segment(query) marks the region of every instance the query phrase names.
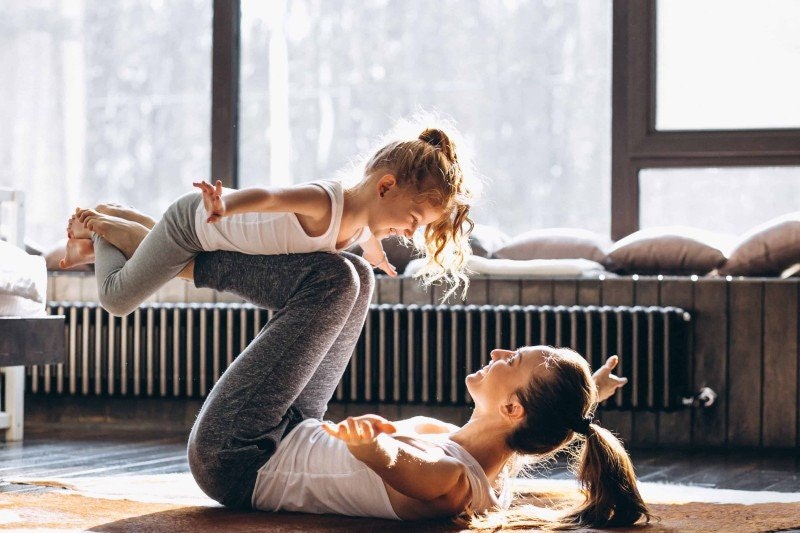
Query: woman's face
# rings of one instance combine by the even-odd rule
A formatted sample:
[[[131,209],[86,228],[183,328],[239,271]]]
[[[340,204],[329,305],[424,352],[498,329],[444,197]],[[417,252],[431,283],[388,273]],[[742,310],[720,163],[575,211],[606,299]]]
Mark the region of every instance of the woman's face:
[[[497,402],[507,403],[517,390],[528,385],[535,372],[542,372],[546,370],[544,363],[545,359],[545,347],[522,347],[515,351],[500,349],[496,349],[491,352],[491,362],[475,373],[469,374],[466,378],[466,386],[476,405],[483,404],[489,404]]]

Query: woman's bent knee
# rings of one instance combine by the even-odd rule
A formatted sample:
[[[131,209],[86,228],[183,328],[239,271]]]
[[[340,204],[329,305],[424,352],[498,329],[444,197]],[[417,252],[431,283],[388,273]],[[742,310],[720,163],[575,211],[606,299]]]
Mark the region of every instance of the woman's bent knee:
[[[375,277],[373,272],[373,268],[363,257],[348,253],[341,254],[351,263],[359,279],[360,286],[359,289],[359,294],[368,298],[371,299],[372,293],[374,289],[375,281]]]
[[[355,298],[359,293],[361,289],[361,278],[354,264],[347,258],[339,254],[318,254],[317,259],[320,262],[313,271],[318,283],[326,286],[328,290],[338,294],[339,297],[351,300]]]

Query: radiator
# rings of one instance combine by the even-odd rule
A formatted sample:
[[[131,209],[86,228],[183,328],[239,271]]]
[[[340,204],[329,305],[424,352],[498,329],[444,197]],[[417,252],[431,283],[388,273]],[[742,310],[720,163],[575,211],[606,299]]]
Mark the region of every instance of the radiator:
[[[571,347],[585,356],[594,369],[612,354],[620,355],[619,373],[628,377],[630,383],[606,402],[608,408],[664,410],[681,407],[681,398],[688,395],[691,381],[691,325],[689,312],[673,307],[522,306],[458,306],[372,305],[354,354],[334,396],[334,401],[408,403],[461,406],[470,403],[463,376],[487,364],[491,348],[541,344]],[[244,304],[146,304],[127,317],[113,317],[95,304],[80,302],[52,302],[47,309],[52,313],[66,315],[65,336],[67,363],[28,368],[29,391],[46,394],[203,397],[234,358],[272,317],[272,312]]]

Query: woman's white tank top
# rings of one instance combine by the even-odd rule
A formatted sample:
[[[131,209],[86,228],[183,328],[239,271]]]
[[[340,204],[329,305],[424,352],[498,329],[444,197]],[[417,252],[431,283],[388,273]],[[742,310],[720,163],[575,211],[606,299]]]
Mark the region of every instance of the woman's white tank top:
[[[391,505],[384,483],[377,474],[351,454],[344,442],[327,434],[322,427],[322,421],[309,419],[299,424],[281,442],[272,457],[258,472],[252,499],[252,508],[265,511],[281,510],[310,513],[399,519]],[[471,509],[478,512],[497,506],[495,493],[479,464],[464,448],[443,436],[412,436],[439,446],[446,453],[464,464],[472,492]]]
[[[318,252],[337,252],[336,244],[341,224],[344,201],[343,185],[340,181],[327,180],[310,183],[324,189],[331,199],[332,209],[332,220],[325,234],[315,237],[308,236],[300,224],[295,213],[287,212],[245,213],[228,216],[213,224],[205,222],[208,216],[202,202],[198,205],[195,215],[195,231],[203,250],[210,251],[222,250],[239,252],[254,255],[271,255]],[[363,242],[371,235],[366,227],[346,246]]]

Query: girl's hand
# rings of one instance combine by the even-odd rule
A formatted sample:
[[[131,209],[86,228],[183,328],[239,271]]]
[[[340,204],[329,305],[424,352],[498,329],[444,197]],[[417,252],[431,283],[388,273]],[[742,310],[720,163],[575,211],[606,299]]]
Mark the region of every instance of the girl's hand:
[[[397,277],[396,269],[388,260],[388,258],[385,252],[383,252],[381,257],[376,261],[378,262],[373,262],[373,257],[367,253],[362,256],[369,262],[372,267],[377,268],[381,270],[391,277]]]
[[[369,444],[375,440],[379,434],[383,433],[390,434],[396,432],[396,426],[384,418],[377,415],[364,415],[357,417],[348,417],[345,421],[335,424],[325,422],[322,427],[328,434],[343,441],[349,446],[357,446]]]
[[[384,260],[374,266],[378,268],[391,277],[397,277],[397,273],[396,269],[388,260],[388,258],[384,257]]]
[[[220,180],[216,180],[216,187],[204,181],[192,183],[194,186],[200,189],[202,194],[204,207],[209,215],[207,219],[207,223],[217,223],[225,214],[225,203],[222,198],[222,184]]]

